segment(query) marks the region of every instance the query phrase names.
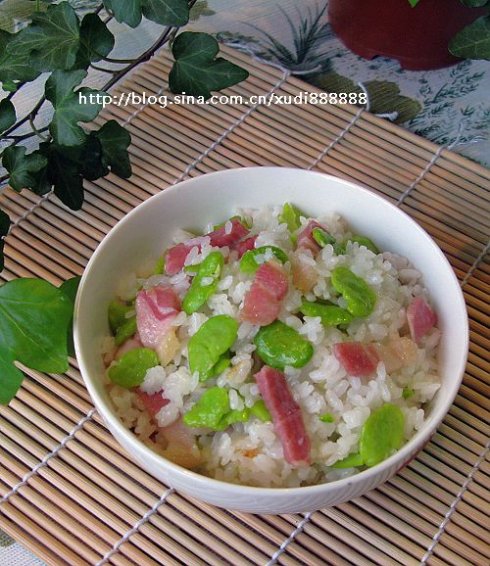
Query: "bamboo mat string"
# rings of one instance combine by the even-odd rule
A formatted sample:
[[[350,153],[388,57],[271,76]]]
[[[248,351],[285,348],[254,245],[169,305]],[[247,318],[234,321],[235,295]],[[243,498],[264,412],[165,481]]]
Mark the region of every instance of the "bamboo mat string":
[[[457,506],[461,501],[469,486],[472,481],[475,474],[479,469],[481,465],[485,460],[490,448],[490,441],[489,441],[472,468],[461,487],[455,499],[454,499],[445,515],[443,520],[433,538],[431,543],[421,561],[420,566],[424,566],[428,561],[434,552],[435,548],[439,542],[441,537],[444,533],[447,526],[453,515],[456,510]]]
[[[172,185],[179,183],[187,177],[191,171],[195,169],[209,154],[216,150],[229,135],[247,119],[247,118],[260,104],[258,102],[250,106],[250,107],[245,113],[240,116],[238,120],[231,124],[207,149],[185,168],[181,175],[172,182]],[[283,76],[272,87],[265,96],[270,98],[274,92],[280,88],[286,82],[290,75],[290,74],[287,70],[283,70]]]
[[[439,158],[443,150],[448,149],[446,150],[451,151],[459,142],[462,134],[463,128],[463,121],[459,127],[456,137],[450,144],[439,146],[437,150],[431,159],[426,166],[419,175],[400,196],[397,202],[397,205],[401,205],[411,192],[425,177],[429,172]]]
[[[470,268],[461,282],[462,289],[467,283],[481,262],[484,258],[490,251],[490,239],[486,245]]]
[[[37,474],[40,469],[46,466],[51,459],[57,456],[60,451],[64,448],[69,441],[73,439],[77,432],[82,429],[87,422],[91,420],[97,409],[93,408],[82,418],[62,441],[37,464],[28,472],[24,476],[20,482],[18,483],[0,499],[0,505],[8,501],[10,497],[17,493],[19,489],[23,487],[33,476]]]
[[[324,157],[328,155],[329,151],[340,141],[344,138],[344,137],[356,123],[366,109],[364,107],[360,107],[356,113],[345,127],[339,134],[336,138],[331,141],[320,153],[310,166],[307,167],[307,171],[312,169],[321,162]]]
[[[136,533],[137,533],[142,526],[158,511],[159,507],[165,503],[167,498],[175,491],[170,487],[141,518],[115,543],[112,549],[107,552],[104,556],[95,566],[101,566],[107,563],[114,554],[118,552],[119,548],[126,542]]]
[[[276,564],[281,555],[285,552],[287,548],[296,538],[303,531],[305,527],[309,522],[314,512],[310,512],[305,514],[304,518],[299,522],[297,526],[292,532],[289,537],[285,539],[278,549],[271,557],[269,561],[266,566],[272,566]]]

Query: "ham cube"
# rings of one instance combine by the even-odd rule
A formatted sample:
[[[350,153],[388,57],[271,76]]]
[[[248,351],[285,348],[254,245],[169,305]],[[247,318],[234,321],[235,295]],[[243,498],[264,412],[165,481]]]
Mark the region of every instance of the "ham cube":
[[[359,377],[369,377],[375,372],[379,361],[379,357],[374,344],[365,344],[358,342],[345,342],[335,344],[333,348],[334,354],[337,359],[342,365],[349,375]]]
[[[294,286],[299,290],[305,293],[311,291],[318,282],[318,273],[314,266],[311,265],[303,258],[301,253],[294,252],[291,261],[292,277]]]
[[[437,322],[437,316],[427,303],[422,297],[415,297],[407,308],[407,318],[411,336],[413,341],[417,343],[434,327]]]
[[[174,275],[180,271],[184,266],[187,256],[192,248],[192,246],[189,246],[183,243],[180,243],[168,249],[165,255],[165,273],[168,275]]]
[[[244,226],[238,218],[233,218],[227,222],[222,227],[205,235],[209,236],[211,245],[218,247],[226,247],[224,246],[232,247],[249,234],[249,230]],[[230,228],[231,223],[231,230],[228,231],[227,228]]]
[[[223,247],[227,246],[233,248],[241,242],[250,232],[237,218],[232,219],[222,227],[209,233],[204,236],[193,238],[187,242],[178,244],[169,248],[165,255],[165,273],[168,275],[174,275],[180,271],[184,266],[187,257],[192,248],[197,246],[200,251],[203,237],[208,237],[211,245],[215,247]],[[252,248],[255,240],[252,243]],[[251,248],[244,248],[246,250]],[[231,230],[227,231],[230,228],[231,226]]]
[[[146,393],[139,388],[136,392],[140,400],[148,412],[154,417],[161,409],[163,407],[169,403],[170,401],[164,397],[163,398],[162,392],[158,392],[151,394]]]
[[[288,290],[288,283],[287,274],[281,265],[274,261],[270,261],[261,265],[256,272],[254,281],[251,288],[245,296],[244,301],[243,308],[241,312],[241,319],[256,325],[265,326],[273,322],[278,316],[281,308],[281,304]]]
[[[288,280],[286,272],[278,262],[274,261],[270,261],[263,264],[256,270],[254,284],[266,288],[275,301],[282,301],[287,293],[288,289]]]
[[[275,431],[281,442],[286,461],[295,466],[308,464],[310,460],[310,440],[306,431],[300,408],[294,399],[289,388],[284,374],[278,370],[265,365],[255,376],[258,387],[265,404],[271,415]]]
[[[251,236],[241,240],[234,246],[234,250],[238,252],[238,260],[248,251],[254,249],[257,236]]]
[[[135,305],[136,309],[136,318],[139,337],[145,347],[156,349],[158,345],[163,337],[170,327],[172,321],[179,312],[181,307],[179,298],[171,287],[162,285],[153,287],[147,290],[142,290],[138,292]]]

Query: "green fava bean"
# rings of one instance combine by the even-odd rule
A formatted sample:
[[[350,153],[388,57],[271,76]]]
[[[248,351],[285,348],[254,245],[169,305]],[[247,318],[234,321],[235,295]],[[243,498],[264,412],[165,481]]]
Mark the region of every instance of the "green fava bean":
[[[229,426],[238,422],[247,422],[250,417],[250,409],[246,408],[240,410],[235,409],[226,414],[222,419],[219,424],[219,425],[223,430]]]
[[[290,203],[284,203],[282,211],[278,218],[280,223],[285,223],[291,233],[295,232],[301,225],[300,218],[302,214],[300,210],[296,207]]]
[[[343,324],[348,324],[354,319],[351,313],[344,309],[335,305],[327,305],[319,303],[304,301],[300,308],[300,312],[306,316],[313,317],[320,317],[323,325],[327,327],[336,326]]]
[[[334,417],[331,413],[326,413],[320,416],[319,415],[319,420],[325,423],[331,423],[335,422],[335,418]]]
[[[242,257],[240,261],[240,269],[243,273],[252,274],[256,272],[260,265],[257,263],[256,256],[265,254],[269,250],[281,263],[285,263],[288,259],[287,255],[284,251],[277,247],[268,245],[269,246],[264,246],[251,250],[247,251]]]
[[[153,350],[146,348],[137,348],[127,352],[113,365],[108,370],[108,377],[114,383],[125,388],[130,388],[140,385],[143,381],[148,370],[153,367],[159,365],[159,360],[157,355]]]
[[[119,327],[115,335],[115,345],[118,346],[120,345],[135,334],[137,330],[137,326],[136,317],[134,316],[128,319],[127,319],[125,323]]]
[[[261,328],[255,337],[254,342],[257,349],[257,353],[264,363],[277,369],[283,369],[287,366],[298,368],[305,366],[313,356],[313,347],[311,343],[304,338],[294,329],[279,321],[276,321],[271,324]]]
[[[348,311],[356,317],[365,317],[369,315],[373,312],[376,301],[376,295],[372,288],[360,277],[359,277],[346,267],[338,266],[332,271],[331,278],[332,284],[336,291],[342,295],[346,302]]]
[[[394,452],[400,448],[404,440],[404,415],[402,411],[398,406],[387,403],[371,413],[371,414],[365,422],[361,431],[359,446],[361,456],[365,465],[369,467],[373,466],[391,456]]]
[[[196,275],[193,279],[191,285],[184,298],[182,304],[182,308],[187,314],[191,314],[195,312],[206,303],[209,298],[215,291],[224,263],[224,259],[221,253],[217,251],[211,253],[200,263],[198,271]]]
[[[220,361],[221,356],[227,352],[237,338],[238,326],[238,322],[228,315],[218,315],[207,320],[190,339],[188,345],[188,355],[190,371],[193,373],[197,371],[202,382],[212,376],[216,366]]]
[[[360,467],[360,466],[364,465],[364,461],[362,457],[359,453],[355,453],[348,456],[342,460],[338,461],[330,467],[340,469],[356,467]]]
[[[272,418],[266,406],[264,401],[261,399],[254,403],[254,404],[250,409],[250,413],[257,418],[263,422],[271,422]]]
[[[376,254],[378,254],[381,252],[379,250],[372,240],[367,237],[359,235],[354,235],[347,241],[356,242],[361,246],[364,246],[371,251]]]
[[[205,391],[192,408],[184,414],[183,421],[186,425],[192,428],[199,428],[203,427],[215,430],[221,430],[226,428],[222,420],[230,411],[228,392],[224,389],[216,386]]]
[[[155,264],[153,272],[154,275],[164,274],[165,270],[165,260],[164,256],[161,256],[157,261]]]
[[[315,227],[312,231],[312,237],[317,244],[322,248],[329,244],[333,245],[336,243],[336,239],[327,232],[321,228]]]
[[[121,301],[117,300],[109,302],[108,313],[108,317],[109,325],[114,335],[120,327],[126,323],[128,319],[127,315],[130,311],[134,311],[134,307],[127,305]]]

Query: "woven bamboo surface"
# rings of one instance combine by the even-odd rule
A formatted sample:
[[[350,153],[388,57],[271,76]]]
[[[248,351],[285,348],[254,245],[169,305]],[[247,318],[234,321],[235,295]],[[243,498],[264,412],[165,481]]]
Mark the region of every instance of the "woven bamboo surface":
[[[147,474],[129,459],[107,431],[93,407],[73,359],[66,375],[46,375],[29,370],[23,386],[9,407],[0,407],[0,527],[50,564],[146,565],[161,564],[376,564],[485,565],[490,559],[488,524],[490,460],[488,455],[489,409],[489,265],[490,171],[353,106],[315,105],[290,106],[258,105],[107,107],[98,121],[114,118],[127,125],[133,137],[131,152],[134,175],[127,181],[112,176],[88,184],[84,210],[73,214],[52,198],[6,190],[0,201],[15,223],[6,245],[7,262],[3,277],[38,276],[57,283],[81,272],[95,247],[112,226],[139,202],[180,180],[211,171],[242,166],[273,165],[313,169],[358,182],[400,206],[432,235],[452,264],[464,290],[471,324],[471,344],[466,375],[457,399],[435,437],[415,460],[381,488],[343,505],[308,514],[273,516],[253,516],[215,508],[177,493]],[[229,90],[229,94],[293,94],[316,89],[274,68],[265,66],[232,51],[227,56],[250,69],[250,79]],[[161,93],[170,65],[165,53],[142,67],[114,92]]]

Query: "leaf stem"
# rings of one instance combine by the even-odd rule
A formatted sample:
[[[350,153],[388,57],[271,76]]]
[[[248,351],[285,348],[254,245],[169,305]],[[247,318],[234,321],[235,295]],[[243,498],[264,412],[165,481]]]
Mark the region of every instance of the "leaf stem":
[[[34,122],[33,118],[31,114],[29,114],[29,122],[32,129],[35,134],[44,141],[48,141],[48,138],[42,134],[40,130],[38,130],[34,123]]]
[[[35,118],[38,112],[46,100],[43,95],[31,111],[21,119],[17,121],[14,125],[7,129],[1,137],[12,137],[8,135],[13,132],[26,122],[31,120]]]

